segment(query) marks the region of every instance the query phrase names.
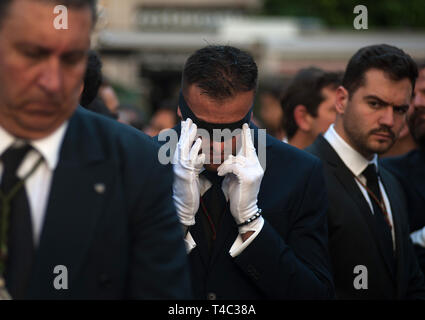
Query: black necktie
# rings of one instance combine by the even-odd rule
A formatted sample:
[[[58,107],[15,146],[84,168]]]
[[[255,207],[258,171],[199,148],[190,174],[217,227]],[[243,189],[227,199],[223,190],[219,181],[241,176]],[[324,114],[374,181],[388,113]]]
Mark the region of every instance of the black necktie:
[[[8,231],[6,267],[4,277],[6,282],[6,286],[13,299],[20,299],[24,298],[27,285],[31,271],[34,251],[33,239],[32,224],[28,200],[24,184],[10,201],[10,211],[8,221],[9,226]],[[20,180],[17,176],[17,170],[25,156],[31,149],[30,145],[25,145],[19,148],[11,147],[4,152],[0,159],[3,165],[3,173],[0,186],[3,195],[9,194],[14,187],[19,184]],[[2,217],[3,212],[0,212],[0,217]]]
[[[213,239],[215,240],[223,213],[226,209],[227,203],[223,192],[221,186],[222,182],[224,178],[219,176],[214,172],[210,172],[206,170],[202,174],[212,183],[211,187],[206,191],[201,200],[202,201],[201,206],[205,206],[202,208],[204,230],[205,230],[209,247],[211,249]]]
[[[388,218],[379,205],[372,195],[369,195],[372,204],[374,215],[374,220],[378,236],[385,251],[385,253],[390,260],[391,267],[394,268],[394,257],[393,242],[391,232],[391,228]],[[375,165],[370,163],[369,166],[363,171],[363,175],[366,177],[367,181],[366,187],[372,192],[379,202],[383,204],[382,197],[379,186],[378,177]]]

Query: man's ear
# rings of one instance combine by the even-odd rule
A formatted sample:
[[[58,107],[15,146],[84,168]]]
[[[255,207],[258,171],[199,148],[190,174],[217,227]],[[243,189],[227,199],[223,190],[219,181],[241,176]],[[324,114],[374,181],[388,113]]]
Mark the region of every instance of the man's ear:
[[[303,131],[309,131],[311,128],[311,121],[312,117],[311,116],[308,112],[306,107],[303,105],[297,105],[294,109],[294,116],[295,124],[296,122],[298,128]]]
[[[335,102],[336,109],[338,114],[344,114],[348,99],[349,99],[349,94],[347,90],[342,86],[339,86],[336,91],[336,95]]]

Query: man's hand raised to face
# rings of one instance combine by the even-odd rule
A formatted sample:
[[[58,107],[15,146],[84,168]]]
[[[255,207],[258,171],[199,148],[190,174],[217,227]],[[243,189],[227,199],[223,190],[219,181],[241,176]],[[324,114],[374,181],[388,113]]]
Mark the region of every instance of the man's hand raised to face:
[[[187,120],[181,122],[181,135],[174,154],[173,167],[175,177],[173,185],[173,197],[174,201],[180,221],[185,226],[190,226],[195,224],[195,216],[199,206],[200,193],[199,174],[205,162],[205,154],[198,154],[200,150],[202,141],[199,137],[193,145],[197,132],[197,127],[189,117]]]
[[[252,142],[250,130],[248,124],[244,124],[241,135],[242,145],[236,156],[230,155],[227,160],[223,162],[217,170],[219,176],[226,176],[223,182],[223,190],[230,202],[230,210],[237,224],[241,224],[254,217],[258,211],[257,199],[261,183],[264,173],[257,156],[255,148]],[[260,219],[257,219],[246,225],[239,227],[239,233],[242,235],[254,230],[257,223],[260,223]]]

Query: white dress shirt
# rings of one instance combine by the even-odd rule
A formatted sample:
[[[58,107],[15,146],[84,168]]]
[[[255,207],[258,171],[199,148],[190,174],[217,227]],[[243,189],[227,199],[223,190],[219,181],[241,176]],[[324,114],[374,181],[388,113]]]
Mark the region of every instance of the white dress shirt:
[[[41,156],[43,160],[36,170],[25,182],[25,187],[28,198],[32,222],[34,241],[34,245],[37,247],[41,233],[44,220],[53,173],[58,163],[60,150],[67,126],[67,121],[54,132],[47,137],[42,139],[29,141],[27,142],[34,148],[25,157],[17,171],[17,177],[22,178],[31,170]],[[11,145],[22,143],[22,140],[18,139],[11,135],[0,126],[0,157]],[[3,165],[0,159],[0,183],[3,173]]]
[[[378,156],[375,154],[372,160],[368,160],[350,146],[334,129],[334,124],[332,124],[324,135],[324,137],[329,143],[344,163],[349,169],[360,181],[366,185],[366,179],[362,173],[367,168],[369,164],[374,164],[378,171]],[[378,177],[379,185],[380,189],[388,215],[389,221],[393,227],[393,221],[391,208],[389,200],[383,185],[379,176]],[[373,214],[373,206],[367,190],[353,177],[353,178],[359,187],[362,193],[369,205]],[[395,249],[395,239],[394,226],[391,230],[394,251]]]
[[[255,231],[244,243],[241,236],[242,235],[238,235],[235,241],[229,251],[229,254],[233,257],[235,257],[242,253],[245,248],[254,240],[261,230],[264,224],[264,220],[263,217],[258,218],[258,223],[253,224],[253,227],[251,231]],[[200,193],[202,197],[208,189],[213,185],[208,179],[201,175],[199,176],[200,182]],[[192,249],[196,248],[196,244],[189,231],[185,239],[186,249],[187,253],[190,253]],[[229,200],[225,193],[226,200]],[[226,212],[226,214],[231,214],[230,212]],[[205,170],[204,168],[201,172]]]

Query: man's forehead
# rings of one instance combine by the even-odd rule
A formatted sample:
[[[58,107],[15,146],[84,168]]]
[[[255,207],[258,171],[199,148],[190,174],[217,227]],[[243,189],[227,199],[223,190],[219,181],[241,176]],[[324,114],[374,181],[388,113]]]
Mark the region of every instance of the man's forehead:
[[[244,117],[252,106],[254,94],[254,91],[251,91],[238,93],[233,97],[222,101],[216,100],[202,93],[202,89],[192,84],[187,91],[186,100],[193,113],[200,119],[207,122],[220,123],[230,123],[239,120]]]
[[[14,0],[6,17],[1,27],[6,32],[6,36],[19,45],[26,45],[39,47],[45,50],[54,51],[74,50],[85,47],[89,43],[92,23],[90,7],[86,7],[68,10],[68,29],[55,29],[54,22],[58,15],[54,13],[55,2],[35,0]]]
[[[387,74],[383,71],[375,69],[366,72],[364,81],[363,85],[358,88],[362,91],[362,96],[374,95],[388,102],[392,100],[409,99],[412,93],[412,86],[411,82],[409,78],[405,78],[398,80],[394,80]]]
[[[36,0],[12,0],[10,5],[4,18],[5,22],[20,24],[26,24],[43,25],[47,24],[54,30],[60,30],[64,31],[64,29],[56,29],[54,24],[55,20],[66,17],[69,21],[76,16],[80,17],[85,16],[88,18],[86,23],[91,25],[93,24],[92,17],[92,10],[89,5],[78,7],[72,6],[66,7],[66,11],[56,9],[60,5],[60,1]]]

